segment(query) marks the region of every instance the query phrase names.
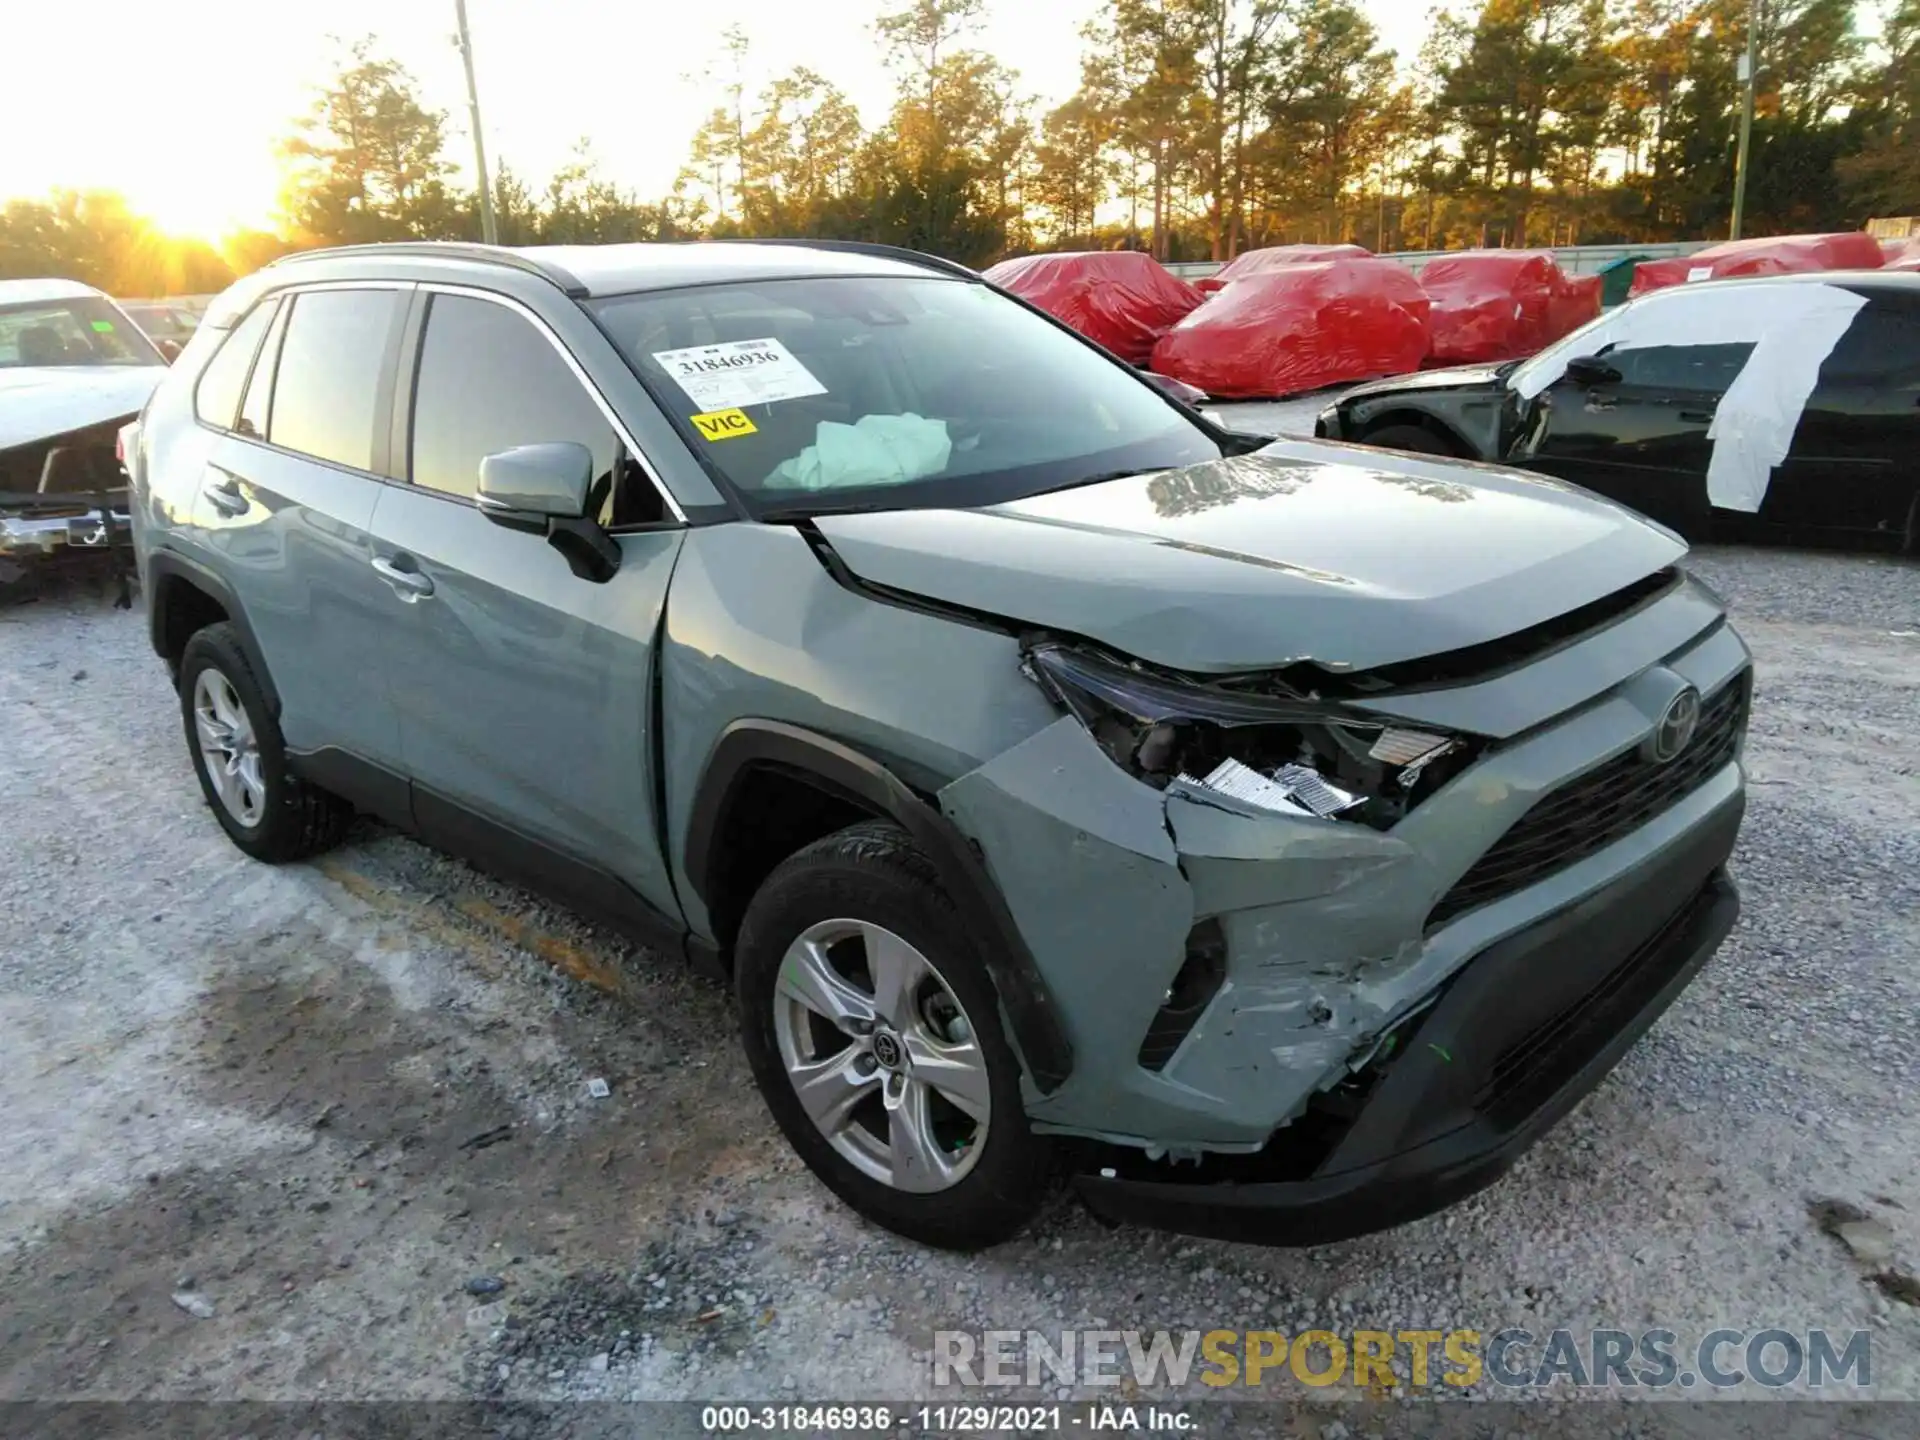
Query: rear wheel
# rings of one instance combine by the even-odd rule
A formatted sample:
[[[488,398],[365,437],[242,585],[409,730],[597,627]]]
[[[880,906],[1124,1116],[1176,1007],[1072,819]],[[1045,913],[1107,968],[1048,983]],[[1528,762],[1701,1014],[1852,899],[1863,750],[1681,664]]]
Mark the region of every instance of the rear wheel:
[[[293,777],[288,771],[283,738],[232,625],[223,622],[201,629],[188,640],[179,669],[179,687],[186,739],[207,803],[234,844],[254,858],[275,863],[300,859],[336,844],[353,815],[346,803]]]
[[[1431,455],[1461,458],[1463,452],[1446,438],[1420,426],[1403,424],[1384,426],[1371,431],[1362,437],[1365,444],[1378,447]]]
[[[973,943],[928,859],[892,824],[870,822],[847,828],[802,850],[774,870],[748,909],[736,948],[736,984],[744,1044],[760,1090],[787,1139],[820,1179],[856,1210],[893,1231],[936,1246],[966,1250],[993,1244],[1013,1233],[1038,1208],[1051,1177],[1050,1145],[1029,1128],[1021,1099],[1017,1061],[1001,1030],[996,996]]]

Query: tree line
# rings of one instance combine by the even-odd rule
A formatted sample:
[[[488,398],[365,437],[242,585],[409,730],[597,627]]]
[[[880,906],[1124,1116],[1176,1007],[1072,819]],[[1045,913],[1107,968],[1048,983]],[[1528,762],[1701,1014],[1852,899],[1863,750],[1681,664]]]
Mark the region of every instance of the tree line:
[[[751,88],[752,41],[731,29],[708,84],[716,101],[670,194],[646,199],[604,177],[587,143],[540,189],[503,164],[492,187],[500,239],[511,244],[776,235],[880,241],[978,263],[1038,249],[1132,247],[1169,259],[1225,259],[1251,246],[1353,240],[1378,250],[1652,241],[1725,235],[1742,92],[1736,64],[1757,16],[1749,234],[1855,227],[1870,215],[1920,212],[1920,0],[1899,0],[1870,44],[1852,0],[1491,0],[1473,12],[1440,9],[1414,52],[1396,55],[1355,0],[1107,0],[1085,29],[1080,87],[1047,110],[1023,91],[1018,74],[976,46],[987,0],[893,0],[874,27],[896,86],[891,108],[873,129],[832,79],[803,67]],[[280,228],[233,237],[222,247],[167,241],[110,194],[64,195],[0,209],[0,274],[68,274],[129,295],[209,290],[291,248],[405,238],[477,238],[478,196],[456,182],[446,115],[423,104],[405,67],[361,41],[279,146],[286,177]]]

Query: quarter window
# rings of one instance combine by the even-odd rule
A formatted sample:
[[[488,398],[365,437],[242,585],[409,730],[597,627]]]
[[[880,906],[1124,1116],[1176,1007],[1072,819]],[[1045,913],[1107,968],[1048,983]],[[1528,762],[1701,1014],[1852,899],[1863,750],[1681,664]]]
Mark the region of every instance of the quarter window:
[[[616,513],[633,508],[652,487],[641,477],[627,477],[621,498],[613,495],[616,466],[623,457],[616,432],[550,341],[525,318],[499,303],[438,293],[431,300],[419,359],[412,422],[411,480],[418,485],[461,497],[474,495],[481,460],[491,453],[535,443],[575,442],[592,451],[601,519],[613,524],[660,518],[655,514]]]
[[[275,375],[268,434],[271,443],[360,470],[373,469],[375,421],[379,412],[383,365],[394,325],[402,312],[400,292],[389,290],[303,292],[294,300]]]
[[[269,301],[254,307],[229,333],[203,371],[195,392],[196,415],[205,423],[225,429],[233,426],[242,391],[262,338],[276,309],[275,302]]]

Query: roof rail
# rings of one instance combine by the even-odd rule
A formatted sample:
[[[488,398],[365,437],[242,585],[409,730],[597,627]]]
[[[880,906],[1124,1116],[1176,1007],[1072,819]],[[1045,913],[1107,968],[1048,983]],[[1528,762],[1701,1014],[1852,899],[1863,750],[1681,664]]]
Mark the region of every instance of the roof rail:
[[[562,267],[507,248],[454,241],[405,241],[368,243],[294,252],[270,262],[270,267],[339,256],[381,256],[445,258],[496,265],[538,276],[557,286],[572,298],[585,298],[590,291],[583,283]]]
[[[787,246],[870,255],[883,258],[889,258],[973,280],[980,279],[979,273],[957,262],[908,248],[873,242],[832,239],[811,239],[803,237],[769,237],[763,238],[727,237],[723,240],[690,242]]]

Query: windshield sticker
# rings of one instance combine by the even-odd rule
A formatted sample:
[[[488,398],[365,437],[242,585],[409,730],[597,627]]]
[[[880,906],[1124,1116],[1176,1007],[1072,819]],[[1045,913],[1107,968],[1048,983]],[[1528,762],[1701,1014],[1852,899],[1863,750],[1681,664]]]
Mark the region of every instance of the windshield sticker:
[[[104,320],[95,320],[91,322],[92,328],[95,332],[104,333],[112,333],[115,328],[112,322]]]
[[[652,356],[690,398],[709,412],[825,394],[827,388],[775,338],[766,338],[656,352]]]
[[[757,428],[742,410],[735,408],[726,410],[694,415],[689,418],[703,438],[710,442],[715,442],[757,433]]]

